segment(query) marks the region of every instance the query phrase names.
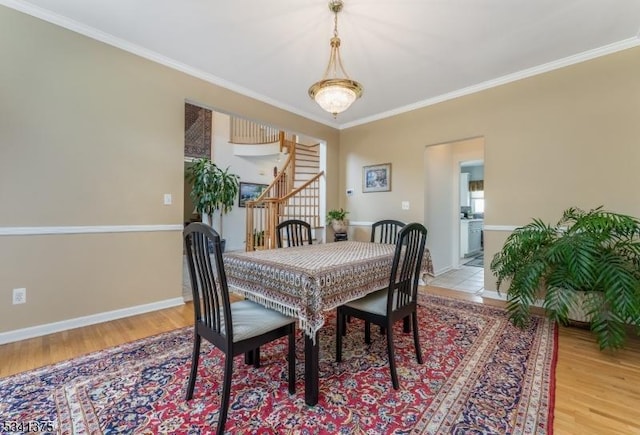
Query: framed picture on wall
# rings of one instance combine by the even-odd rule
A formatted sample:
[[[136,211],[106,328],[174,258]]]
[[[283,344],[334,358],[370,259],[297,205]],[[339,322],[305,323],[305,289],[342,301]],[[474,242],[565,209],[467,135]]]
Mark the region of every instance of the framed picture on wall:
[[[246,201],[254,200],[259,197],[262,193],[268,186],[267,184],[250,183],[246,182],[239,182],[239,207],[246,207]]]
[[[363,168],[363,192],[378,192],[391,191],[391,163],[386,163],[384,164],[365,166]]]

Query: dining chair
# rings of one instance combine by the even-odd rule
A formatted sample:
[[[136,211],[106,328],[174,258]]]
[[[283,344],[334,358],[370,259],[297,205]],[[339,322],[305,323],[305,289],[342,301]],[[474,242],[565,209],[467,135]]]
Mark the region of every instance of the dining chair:
[[[372,224],[371,231],[371,242],[380,243],[395,244],[400,230],[405,226],[405,223],[397,220],[381,220]]]
[[[417,323],[417,292],[427,235],[427,229],[419,223],[412,223],[403,227],[398,234],[390,275],[389,283],[387,287],[338,307],[337,312],[336,347],[336,361],[340,362],[342,358],[342,335],[346,328],[346,317],[351,316],[365,321],[365,340],[366,344],[371,344],[370,323],[374,323],[386,329],[387,349],[393,388],[398,390],[399,384],[395,364],[393,326],[395,322],[410,317],[412,322],[413,336],[417,360],[419,364],[423,363],[419,340],[419,333]]]
[[[297,320],[248,300],[242,300],[230,304],[229,291],[223,262],[220,235],[208,225],[201,223],[190,223],[183,232],[192,291],[195,318],[192,360],[186,396],[186,400],[192,399],[196,380],[200,353],[201,338],[205,339],[226,354],[222,395],[219,416],[217,434],[223,434],[228,411],[234,356],[242,354],[253,363],[255,367],[259,366],[259,347],[281,337],[288,336],[288,381],[289,393],[295,393],[295,325]]]
[[[397,220],[384,219],[373,223],[371,229],[371,237],[370,241],[373,243],[379,243],[394,244],[396,243],[399,231],[405,226],[405,223]],[[408,323],[405,321],[405,332],[409,332],[410,328]],[[385,329],[381,325],[380,330],[380,334],[385,334]],[[350,321],[350,317],[346,320]]]
[[[289,219],[291,220],[286,220],[278,224],[276,228],[277,245],[278,249],[283,247],[283,242],[286,241],[287,247],[300,246],[307,244],[312,245],[312,238],[311,225],[306,221],[295,219]]]

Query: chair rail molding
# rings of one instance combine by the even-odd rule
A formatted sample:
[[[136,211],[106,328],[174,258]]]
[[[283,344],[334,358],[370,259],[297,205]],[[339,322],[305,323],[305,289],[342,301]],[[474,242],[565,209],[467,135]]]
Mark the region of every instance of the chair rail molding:
[[[510,225],[484,225],[482,230],[491,231],[506,231],[511,232],[517,229],[520,226]]]
[[[365,226],[369,227],[375,222],[373,221],[350,221],[348,222],[349,226]]]
[[[90,226],[41,226],[19,227],[0,227],[0,236],[37,235],[74,234],[105,233],[140,232],[180,231],[184,229],[184,224],[163,224],[159,225],[112,225]]]

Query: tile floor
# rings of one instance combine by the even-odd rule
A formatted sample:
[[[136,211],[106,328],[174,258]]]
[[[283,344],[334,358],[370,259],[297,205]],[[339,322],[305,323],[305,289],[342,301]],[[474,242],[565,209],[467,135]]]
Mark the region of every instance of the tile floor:
[[[430,285],[455,290],[473,294],[476,295],[481,295],[484,288],[484,267],[475,267],[462,265],[460,269],[454,269],[440,275],[439,275],[427,283]]]

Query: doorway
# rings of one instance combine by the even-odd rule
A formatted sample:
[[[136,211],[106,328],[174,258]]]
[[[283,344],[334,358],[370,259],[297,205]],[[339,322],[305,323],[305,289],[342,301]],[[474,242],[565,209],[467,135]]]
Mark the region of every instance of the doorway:
[[[483,233],[485,205],[484,196],[484,160],[467,160],[460,163],[459,174],[460,180],[459,184],[460,212],[460,235],[459,256],[461,264],[477,264],[477,262],[470,262],[468,258],[477,258],[483,255]]]
[[[484,222],[484,183],[485,179],[484,166],[484,137],[479,137],[426,146],[425,153],[425,221],[429,229],[429,248],[432,254],[436,277],[430,284],[446,288],[473,293],[479,293],[484,288],[484,267],[470,266],[464,265],[483,250],[482,226]],[[462,225],[468,225],[475,221],[473,239],[475,243],[479,235],[479,246],[474,244],[472,252],[468,248],[468,227],[466,227],[467,241],[461,235]],[[472,175],[467,175],[467,182],[461,180],[463,173],[471,174],[474,167],[474,186],[467,184]],[[468,193],[468,205],[464,205],[465,220],[461,216],[465,191]],[[471,189],[477,190],[482,185],[482,199],[478,193],[471,199]],[[462,246],[463,242],[467,245],[466,249]],[[477,183],[481,177],[482,183]],[[481,164],[482,172],[479,172]]]

